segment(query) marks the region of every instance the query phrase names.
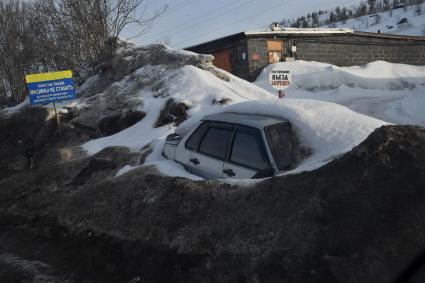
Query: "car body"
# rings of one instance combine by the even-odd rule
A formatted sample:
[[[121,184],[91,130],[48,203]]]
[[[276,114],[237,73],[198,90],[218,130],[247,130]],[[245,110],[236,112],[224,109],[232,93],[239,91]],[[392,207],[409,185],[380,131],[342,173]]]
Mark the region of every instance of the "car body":
[[[291,168],[296,160],[291,150],[294,146],[294,136],[289,121],[279,118],[261,115],[230,113],[220,113],[212,115],[205,116],[193,129],[183,136],[172,134],[167,137],[164,147],[163,155],[168,158],[174,160],[183,165],[189,172],[207,179],[217,179],[232,178],[239,179],[262,178],[268,177]]]

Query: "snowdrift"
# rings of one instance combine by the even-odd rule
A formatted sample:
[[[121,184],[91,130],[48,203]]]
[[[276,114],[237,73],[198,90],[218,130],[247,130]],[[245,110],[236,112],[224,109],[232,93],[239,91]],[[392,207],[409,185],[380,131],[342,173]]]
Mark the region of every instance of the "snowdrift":
[[[268,73],[274,66],[290,70],[293,75],[293,85],[285,91],[286,97],[295,98],[302,98],[333,102],[343,105],[356,112],[395,124],[408,124],[425,126],[425,112],[421,110],[425,108],[425,66],[414,66],[377,61],[363,66],[345,67],[339,67],[329,64],[314,62],[299,61],[293,62],[278,63],[265,68],[256,81],[255,84],[269,91],[274,91],[268,83]]]
[[[267,115],[284,118],[290,121],[298,136],[305,147],[312,149],[313,153],[309,158],[305,160],[294,170],[289,173],[299,172],[305,170],[313,170],[330,161],[336,157],[350,150],[361,142],[372,132],[377,128],[387,124],[387,123],[352,111],[345,107],[332,103],[303,99],[282,99],[284,100],[262,101],[255,100],[234,104],[223,108],[218,112],[248,113],[252,114]],[[203,117],[203,113],[186,121],[175,130],[182,135],[186,132]],[[212,111],[208,114],[216,113],[216,111]]]
[[[293,88],[301,90],[312,91],[320,91],[337,89],[342,86],[375,90],[399,90],[412,89],[425,86],[425,66],[414,66],[402,64],[396,64],[383,61],[377,61],[363,66],[345,67],[339,67],[329,64],[317,62],[298,61],[294,62],[276,63],[265,68],[257,79],[256,84],[261,87],[270,91],[275,92],[268,82],[268,75],[271,70],[276,67],[284,68],[290,70],[295,77]]]

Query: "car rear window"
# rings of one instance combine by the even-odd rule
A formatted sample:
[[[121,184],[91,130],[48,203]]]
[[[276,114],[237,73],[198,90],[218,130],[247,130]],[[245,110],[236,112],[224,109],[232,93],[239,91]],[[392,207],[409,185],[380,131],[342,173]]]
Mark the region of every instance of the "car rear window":
[[[291,140],[291,126],[287,123],[281,123],[272,125],[265,128],[265,132],[273,156],[277,167],[281,171],[289,169],[293,162],[292,151],[293,150]]]
[[[226,155],[228,146],[233,133],[233,129],[228,129],[213,127],[209,127],[209,128],[199,147],[199,152],[204,153],[213,157],[223,160],[225,160]]]
[[[265,151],[264,144],[260,136],[258,131],[249,129],[250,130],[246,130],[236,132],[232,148],[232,151],[230,161],[234,163],[248,167],[257,169],[261,170],[270,167],[267,156]]]
[[[186,143],[186,148],[196,151],[201,140],[208,128],[208,124],[207,122],[203,122],[194,132],[191,136]]]

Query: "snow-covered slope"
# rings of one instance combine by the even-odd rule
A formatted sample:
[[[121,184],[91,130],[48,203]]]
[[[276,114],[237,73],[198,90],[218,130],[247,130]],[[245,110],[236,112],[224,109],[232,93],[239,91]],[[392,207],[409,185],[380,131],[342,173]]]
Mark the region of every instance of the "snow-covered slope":
[[[323,63],[299,61],[295,62],[278,63],[265,68],[258,78],[255,84],[267,90],[275,92],[268,82],[268,75],[270,70],[276,66],[290,70],[293,75],[293,85],[286,92],[286,97],[310,99],[333,102],[346,106],[354,111],[392,123],[401,124],[425,125],[425,79],[425,66],[414,66],[399,64],[395,64],[379,61],[362,66],[352,67],[339,67]]]
[[[406,35],[419,36],[425,36],[425,2],[421,6],[421,13],[416,12],[418,9],[417,5],[413,5],[389,11],[382,12],[353,19],[350,19],[344,22],[338,22],[334,24],[325,26],[323,27],[349,28],[358,31],[374,32],[375,33],[379,31],[382,33]],[[407,23],[399,24],[403,18],[407,18]]]
[[[356,31],[360,31],[377,33],[378,31],[382,33],[389,34],[407,35],[416,36],[425,36],[425,2],[421,3],[411,4],[414,1],[406,2],[406,5],[389,3],[386,5],[381,1],[376,1],[374,5],[370,5],[365,1],[352,1],[342,2],[335,1],[332,9],[321,8],[320,10],[311,10],[311,7],[305,6],[300,2],[299,7],[304,9],[304,15],[293,18],[284,18],[280,23],[282,26],[293,27],[347,28]]]

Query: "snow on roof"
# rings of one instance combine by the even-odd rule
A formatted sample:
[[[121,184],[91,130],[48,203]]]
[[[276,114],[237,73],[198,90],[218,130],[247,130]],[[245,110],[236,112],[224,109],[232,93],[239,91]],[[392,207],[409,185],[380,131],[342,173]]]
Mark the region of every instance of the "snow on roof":
[[[280,28],[277,30],[273,30],[267,29],[269,30],[250,31],[244,32],[246,36],[247,35],[268,35],[289,34],[336,34],[353,33],[355,32],[351,29],[343,28],[296,28],[282,27],[284,28]]]

